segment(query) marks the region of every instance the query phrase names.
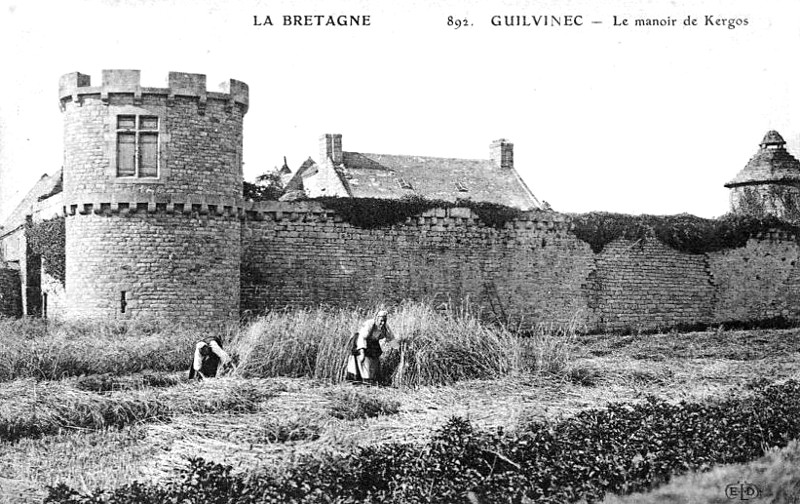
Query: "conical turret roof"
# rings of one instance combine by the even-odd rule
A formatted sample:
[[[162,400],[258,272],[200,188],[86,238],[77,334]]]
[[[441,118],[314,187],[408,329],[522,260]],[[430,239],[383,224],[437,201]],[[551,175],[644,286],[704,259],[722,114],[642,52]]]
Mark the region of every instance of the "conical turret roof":
[[[738,173],[734,179],[724,185],[729,188],[744,185],[749,185],[763,183],[800,183],[800,162],[785,149],[785,141],[777,131],[772,130],[767,132],[760,144],[760,148],[743,169]]]

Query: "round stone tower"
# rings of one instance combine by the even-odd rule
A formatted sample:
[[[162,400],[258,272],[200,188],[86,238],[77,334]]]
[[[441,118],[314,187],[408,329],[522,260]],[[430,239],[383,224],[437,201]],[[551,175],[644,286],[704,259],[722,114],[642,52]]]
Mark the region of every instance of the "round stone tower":
[[[786,142],[777,131],[771,130],[765,136],[760,144],[760,148],[733,180],[724,185],[732,190],[730,194],[731,209],[734,213],[757,216],[775,216],[785,220],[796,222],[800,220],[800,162],[785,149]]]
[[[211,325],[238,319],[240,292],[242,185],[242,127],[249,100],[247,84],[231,79],[221,92],[206,91],[206,75],[170,72],[166,88],[141,87],[139,70],[104,70],[100,86],[92,86],[90,76],[74,72],[61,77],[59,89],[60,105],[64,115],[64,157],[63,186],[66,221],[66,318],[124,319],[151,316]]]

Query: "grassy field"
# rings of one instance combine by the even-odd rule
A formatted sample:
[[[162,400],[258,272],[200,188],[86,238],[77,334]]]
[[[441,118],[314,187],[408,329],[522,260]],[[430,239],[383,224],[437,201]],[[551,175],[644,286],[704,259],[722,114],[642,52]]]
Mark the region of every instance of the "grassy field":
[[[394,386],[375,388],[354,387],[340,382],[347,338],[368,312],[323,309],[270,315],[226,336],[227,348],[239,361],[235,373],[219,379],[187,384],[184,378],[196,332],[153,323],[131,328],[55,325],[46,330],[34,324],[0,320],[0,424],[0,502],[40,502],[47,486],[62,482],[86,492],[96,488],[113,488],[132,481],[168,479],[193,456],[233,466],[233,470],[279,472],[302,456],[349,452],[357,447],[394,442],[423,442],[453,415],[467,419],[476,427],[514,429],[531,421],[556,419],[613,402],[639,402],[652,395],[670,401],[706,399],[745,392],[753,382],[800,379],[800,330],[716,331],[633,336],[537,334],[523,340],[501,329],[485,327],[464,313],[439,313],[421,305],[400,305],[388,320],[400,341],[385,354]],[[764,487],[773,479],[796,485],[800,475],[790,470],[800,451],[795,444],[748,466],[726,466],[709,473],[684,476],[646,496],[608,496],[607,502],[725,502],[725,485],[747,479]]]

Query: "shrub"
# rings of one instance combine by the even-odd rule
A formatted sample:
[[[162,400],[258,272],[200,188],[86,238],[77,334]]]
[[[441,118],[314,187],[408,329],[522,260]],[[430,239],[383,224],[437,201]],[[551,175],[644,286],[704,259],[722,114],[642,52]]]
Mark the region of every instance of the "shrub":
[[[255,184],[244,180],[243,185],[243,198],[254,201],[277,201],[285,193],[285,188],[282,182],[280,173],[276,170],[263,173],[256,178]]]

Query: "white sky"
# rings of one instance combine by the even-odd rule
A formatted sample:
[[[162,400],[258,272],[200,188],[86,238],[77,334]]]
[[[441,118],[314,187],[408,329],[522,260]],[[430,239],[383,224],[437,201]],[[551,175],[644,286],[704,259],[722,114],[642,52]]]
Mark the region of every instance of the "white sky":
[[[244,159],[246,180],[281,164],[284,154],[294,170],[308,155],[316,158],[321,133],[342,133],[344,150],[486,159],[490,141],[503,137],[515,142],[515,166],[535,195],[562,212],[601,210],[630,213],[720,215],[728,209],[728,190],[723,187],[750,159],[767,129],[777,129],[796,151],[800,143],[800,73],[796,59],[800,43],[800,1],[588,1],[358,1],[352,0],[300,1],[29,1],[0,0],[0,49],[3,71],[0,80],[0,215],[5,215],[40,175],[57,171],[62,163],[62,124],[57,99],[59,75],[75,71],[90,74],[98,84],[102,68],[140,68],[144,85],[164,86],[169,70],[208,74],[209,88],[231,77],[249,83],[251,106],[245,121]],[[370,14],[372,27],[280,27],[283,14]],[[542,15],[583,15],[584,27],[492,27],[492,15]],[[677,17],[677,27],[612,27],[613,17]],[[702,26],[706,14],[724,18],[748,18],[748,27]],[[447,15],[469,19],[473,26],[457,30],[447,27]],[[253,16],[271,15],[275,27],[253,26]],[[697,27],[684,28],[681,21],[689,15],[699,18]]]

